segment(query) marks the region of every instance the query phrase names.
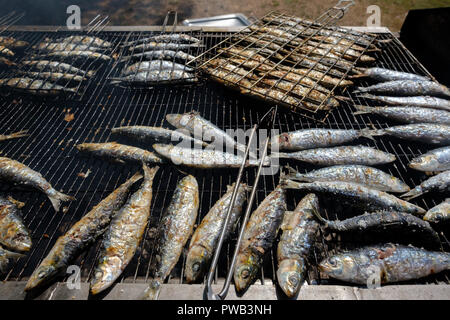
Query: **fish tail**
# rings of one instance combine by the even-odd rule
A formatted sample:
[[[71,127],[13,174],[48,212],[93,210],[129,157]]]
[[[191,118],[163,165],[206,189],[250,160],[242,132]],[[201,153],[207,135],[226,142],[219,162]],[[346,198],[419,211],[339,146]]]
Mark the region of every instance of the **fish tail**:
[[[285,189],[302,189],[303,183],[301,183],[285,178],[282,180],[280,176],[280,185]]]
[[[354,107],[359,111],[353,112],[353,115],[357,115],[364,114],[372,113],[372,107],[360,105],[354,105]]]
[[[384,132],[381,130],[375,130],[368,128],[363,128],[365,129],[360,130],[359,135],[360,133],[360,137],[364,137],[372,140],[375,141],[375,140],[373,136],[377,136],[384,135]]]
[[[144,292],[144,296],[143,294],[142,300],[158,300],[159,295],[161,290],[161,279],[153,279],[150,283],[146,290]]]
[[[420,196],[425,193],[424,192],[420,186],[417,186],[417,187],[402,195],[400,196],[403,198],[407,201],[408,201],[415,198]]]
[[[319,210],[317,208],[313,207],[312,209],[311,207],[311,213],[321,222],[325,224],[328,224],[328,221],[321,216]]]
[[[144,162],[143,164],[143,168],[145,179],[151,179],[156,173],[159,169],[159,166],[151,167],[150,169]]]
[[[306,177],[290,166],[288,165],[285,167],[287,168],[289,172],[286,176],[285,174],[285,178],[290,180],[307,181],[311,181],[313,180]]]
[[[75,198],[71,196],[64,194],[55,190],[53,191],[55,192],[50,195],[48,195],[49,199],[51,202],[56,212],[59,212],[60,208],[62,202],[72,201],[76,199]]]
[[[30,135],[26,133],[28,132],[27,130],[23,130],[23,131],[16,132],[9,135],[13,138],[18,138],[28,136]]]
[[[367,91],[368,93],[367,88],[363,87],[358,87],[357,90],[355,90],[351,93],[356,94],[367,93]]]

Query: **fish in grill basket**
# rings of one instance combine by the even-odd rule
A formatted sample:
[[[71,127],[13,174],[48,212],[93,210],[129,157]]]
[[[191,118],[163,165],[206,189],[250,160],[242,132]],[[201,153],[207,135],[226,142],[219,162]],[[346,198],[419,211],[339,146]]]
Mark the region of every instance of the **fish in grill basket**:
[[[126,67],[122,72],[123,76],[133,75],[136,73],[147,71],[172,70],[179,70],[187,72],[193,72],[193,69],[182,64],[176,63],[170,61],[158,60],[151,61],[144,61],[136,63]]]
[[[277,275],[278,284],[286,295],[290,298],[295,297],[299,291],[305,280],[308,265],[307,261],[310,255],[319,230],[319,225],[314,217],[313,210],[319,210],[319,200],[317,196],[313,194],[308,194],[300,201],[294,211],[290,212],[285,212],[281,226],[282,234],[279,241],[277,251],[277,258],[278,262]]]
[[[405,201],[385,192],[374,189],[371,189],[357,183],[337,181],[317,181],[309,183],[302,183],[289,180],[284,180],[283,187],[287,189],[304,190],[333,196],[345,201],[347,203],[353,207],[365,211],[372,212],[382,210],[390,210],[418,215],[422,215],[426,212],[424,209],[415,205]]]
[[[59,211],[61,203],[64,202],[74,200],[74,198],[64,194],[54,189],[46,179],[39,173],[19,162],[5,157],[0,157],[0,180],[6,180],[15,183],[32,187],[39,190],[47,195],[53,206],[55,211]]]
[[[0,87],[6,89],[10,89],[35,95],[40,96],[53,96],[62,94],[67,93],[77,93],[77,88],[69,88],[50,82],[44,80],[34,79],[26,77],[20,78],[6,78],[0,79]]]
[[[63,235],[59,237],[50,251],[33,273],[27,283],[25,289],[27,291],[42,285],[49,281],[60,273],[65,271],[65,268],[82,252],[105,232],[114,216],[117,212],[125,203],[133,185],[142,179],[142,174],[136,173],[95,206],[77,222]]]
[[[429,172],[433,172],[450,170],[450,146],[446,146],[448,147],[444,147],[432,150],[415,158],[411,160],[408,166],[413,169],[421,171]]]
[[[108,48],[112,46],[112,43],[109,42],[100,38],[91,36],[83,35],[79,35],[81,36],[70,36],[63,38],[61,38],[54,40],[54,42],[71,43],[86,45],[91,45],[95,47]]]
[[[221,234],[231,200],[235,184],[227,187],[227,191],[214,205],[203,219],[195,231],[190,242],[187,257],[185,271],[186,279],[188,283],[201,281],[205,273],[208,269],[209,265],[217,246]],[[225,238],[229,237],[235,228],[242,213],[243,205],[246,199],[246,191],[250,188],[245,184],[240,184],[238,188],[235,202],[231,212],[229,221],[225,233]]]
[[[5,55],[11,57],[13,57],[15,55],[13,51],[9,49],[8,48],[1,45],[0,46],[0,54]]]
[[[157,70],[143,71],[135,74],[131,74],[127,76],[110,78],[112,80],[110,84],[115,84],[119,83],[126,82],[137,84],[149,84],[161,82],[177,81],[190,82],[196,82],[197,79],[193,73],[189,73],[182,70],[161,70]]]
[[[178,51],[187,50],[193,48],[197,48],[205,46],[200,43],[173,43],[155,42],[151,41],[153,42],[148,42],[144,43],[131,47],[129,47],[129,51],[135,51],[140,52],[138,51],[161,50],[171,50]]]
[[[25,41],[14,39],[16,38],[10,37],[0,36],[0,45],[12,49],[21,49],[29,45],[29,43]]]
[[[134,59],[140,59],[140,58],[152,60],[173,59],[184,61],[190,61],[196,58],[194,56],[189,54],[182,51],[164,50],[153,50],[155,51],[137,52],[131,55],[122,57],[121,61],[126,61]]]
[[[4,135],[0,135],[0,143],[1,141],[5,141],[7,140],[21,138],[29,135],[28,133],[27,135],[27,130],[22,130],[24,131],[21,131],[9,134]]]
[[[39,70],[49,70],[57,72],[73,74],[77,74],[84,75],[88,77],[94,76],[95,72],[94,70],[89,71],[85,71],[66,63],[61,62],[57,61],[41,60],[26,60],[21,62],[23,65],[32,67]]]
[[[286,207],[286,198],[285,191],[278,185],[276,189],[269,194],[252,214],[247,223],[239,249],[236,261],[236,266],[234,272],[234,282],[236,291],[239,295],[244,294],[251,284],[255,281],[259,274],[263,261],[265,255],[271,248],[276,237],[281,224]]]
[[[29,233],[22,220],[22,214],[19,207],[14,203],[0,196],[0,245],[1,245],[11,250],[18,251],[29,251],[32,245],[32,241]]]
[[[390,96],[435,96],[450,97],[450,89],[445,86],[433,81],[415,80],[396,80],[376,84],[368,87],[359,87],[352,93],[363,93],[384,94]]]
[[[78,48],[74,50],[56,51],[54,51],[37,56],[33,57],[34,58],[48,57],[65,58],[79,58],[98,59],[103,61],[107,61],[111,60],[111,57],[105,54],[89,50],[85,50],[79,49]]]
[[[201,43],[201,40],[187,34],[175,33],[171,33],[173,34],[164,34],[148,37],[143,38],[128,42],[123,44],[125,46],[131,46],[139,43],[154,42],[171,42],[176,43],[180,42],[187,43]]]
[[[432,208],[427,212],[423,218],[424,220],[429,221],[435,223],[443,222],[447,222],[450,218],[450,198],[447,198],[445,201],[439,204]]]
[[[321,148],[304,150],[288,153],[272,153],[270,157],[277,157],[287,159],[292,159],[309,163],[316,165],[326,166],[337,165],[346,165],[357,164],[370,166],[390,163],[396,160],[395,155],[373,148],[364,146],[341,146],[339,147]]]
[[[289,172],[288,179],[304,182],[325,181],[335,181],[352,182],[360,184],[370,188],[393,193],[404,193],[409,191],[410,187],[401,180],[376,168],[360,165],[337,165],[316,170],[302,174],[288,166]]]
[[[129,162],[144,162],[150,164],[157,164],[164,163],[164,159],[160,158],[157,154],[146,150],[131,146],[119,144],[115,142],[109,142],[105,143],[85,143],[77,145],[76,147],[79,151],[89,153],[99,157],[108,159],[124,164],[128,161]]]
[[[0,247],[0,273],[7,273],[9,264],[18,259],[25,256],[23,254],[9,251]]]
[[[178,261],[189,238],[192,234],[195,222],[197,217],[199,205],[199,193],[197,180],[193,176],[189,175],[179,181],[175,190],[174,194],[168,207],[163,215],[159,224],[156,251],[157,251],[156,260],[156,270],[154,276],[144,294],[143,299],[148,300],[157,300],[163,283],[170,273]]]
[[[355,140],[362,137],[373,139],[370,129],[354,130],[330,129],[306,129],[290,132],[282,133],[273,137],[271,141],[271,146],[276,147],[280,150],[287,150],[296,151],[308,149],[319,148],[341,145]]]
[[[0,66],[4,66],[8,67],[12,66],[16,66],[17,64],[4,57],[0,56]]]
[[[90,284],[90,290],[92,294],[97,294],[110,287],[121,274],[132,259],[142,240],[147,226],[150,215],[150,208],[152,200],[152,184],[159,167],[149,168],[143,163],[144,179],[139,190],[132,194],[125,204],[119,210],[112,219],[108,229],[104,234],[102,242],[102,248],[98,260],[97,266]]]
[[[97,51],[104,50],[104,48],[89,46],[91,45],[86,45],[74,43],[42,42],[32,47],[35,48],[33,49],[52,52],[57,51],[68,51],[72,50],[83,51]]]
[[[362,73],[351,76],[351,78],[369,78],[378,81],[382,82],[391,81],[403,80],[422,81],[427,81],[431,80],[427,77],[415,74],[403,72],[381,68],[376,67],[374,68],[370,68],[364,69]]]
[[[85,80],[85,76],[83,76],[75,74],[66,73],[54,72],[35,72],[27,71],[29,72],[24,72],[24,75],[36,78],[40,78],[53,81],[56,82],[62,81],[67,83],[68,82],[81,82]]]
[[[335,254],[320,263],[319,268],[325,274],[333,278],[352,283],[363,285],[371,284],[373,280],[378,279],[381,284],[417,279],[446,270],[450,270],[450,253],[444,252],[434,252],[409,246],[388,244],[369,246],[345,252]]]
[[[268,75],[296,82],[300,81],[300,83],[305,76],[319,82],[322,85],[326,87],[334,87],[336,86],[341,87],[350,86],[354,83],[348,80],[335,78],[324,74],[324,73],[318,71],[306,69],[292,69],[289,67],[283,67],[284,71],[269,71]]]
[[[439,109],[443,110],[450,111],[450,100],[429,96],[420,96],[404,97],[382,96],[377,96],[369,94],[360,94],[358,97],[377,101],[388,105],[401,106],[422,107],[426,108]]]
[[[424,194],[432,191],[447,192],[450,190],[450,170],[441,173],[426,180],[416,187],[408,192],[402,195],[402,197],[408,200],[418,197]]]
[[[390,127],[372,131],[372,135],[388,135],[403,139],[416,141],[428,144],[446,145],[450,145],[450,125],[442,124],[424,123],[422,124],[411,124],[407,125],[395,126]]]
[[[357,112],[352,113],[355,115],[364,114],[374,114],[378,115],[401,122],[408,123],[433,123],[450,124],[450,112],[443,110],[419,107],[405,106],[399,106],[381,107],[383,106],[372,107],[359,105],[355,105]]]

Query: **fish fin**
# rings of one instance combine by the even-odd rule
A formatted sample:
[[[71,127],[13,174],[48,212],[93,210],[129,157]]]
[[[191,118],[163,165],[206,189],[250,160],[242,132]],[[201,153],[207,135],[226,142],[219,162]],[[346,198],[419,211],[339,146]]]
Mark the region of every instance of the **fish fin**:
[[[425,193],[423,192],[421,187],[419,186],[411,190],[406,193],[403,194],[399,197],[406,199],[404,200],[408,201],[417,197],[418,197]]]
[[[15,261],[25,256],[25,254],[9,251],[5,249],[2,249],[5,251],[6,255],[5,256],[7,260],[8,258],[8,263],[3,264],[0,264],[0,272],[2,273],[6,273],[8,270],[8,264],[9,266],[10,262]]]
[[[366,114],[372,113],[372,107],[360,105],[354,105],[357,111],[358,110],[357,112],[353,112],[353,115]]]
[[[316,208],[311,208],[311,213],[321,222],[325,224],[327,224],[328,221],[321,216],[319,210]]]
[[[366,93],[362,93],[362,94],[357,95],[357,97],[362,98],[373,100],[377,100],[377,96],[370,94]]]
[[[360,129],[359,135],[360,133],[360,137],[364,137],[373,140],[371,141],[375,141],[374,137],[372,136],[376,135],[374,136],[380,135],[384,135],[384,132],[380,134],[377,132],[380,130],[374,130],[369,128],[365,128],[361,130]]]
[[[23,130],[18,132],[16,132],[9,135],[13,138],[18,138],[22,137],[29,136],[29,134],[27,134],[27,130]]]
[[[158,300],[158,299],[160,292],[162,283],[161,279],[153,279],[150,283],[146,290],[144,292],[144,296],[143,294],[142,300]]]
[[[56,212],[59,212],[60,208],[62,202],[72,201],[76,199],[75,198],[71,196],[67,195],[55,190],[55,194],[50,196],[48,196]]]

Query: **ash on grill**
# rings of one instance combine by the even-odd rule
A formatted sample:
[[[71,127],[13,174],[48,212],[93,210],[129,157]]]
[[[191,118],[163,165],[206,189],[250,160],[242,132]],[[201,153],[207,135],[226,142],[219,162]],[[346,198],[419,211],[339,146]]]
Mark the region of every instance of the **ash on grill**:
[[[304,20],[299,18],[274,12],[268,14],[255,24],[229,37],[207,51],[198,58],[202,61],[198,67],[213,79],[242,93],[288,107],[293,111],[301,113],[306,117],[318,121],[323,122],[333,108],[339,106],[340,97],[335,94],[353,83],[345,77],[359,70],[358,65],[376,61],[366,53],[380,51],[375,47],[376,35],[331,26],[342,16],[342,11],[333,8],[327,11],[315,21]]]

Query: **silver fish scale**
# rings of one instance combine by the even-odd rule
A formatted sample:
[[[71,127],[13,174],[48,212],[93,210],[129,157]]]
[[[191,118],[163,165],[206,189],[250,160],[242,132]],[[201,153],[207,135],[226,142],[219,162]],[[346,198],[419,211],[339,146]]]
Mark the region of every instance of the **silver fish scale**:
[[[410,123],[410,124],[417,123],[433,123],[450,124],[450,112],[443,110],[419,107],[406,106],[378,107],[358,106],[354,107],[359,111],[353,114],[359,114],[370,113],[375,114],[391,119],[401,122]]]
[[[360,97],[369,99],[388,104],[389,105],[400,106],[400,105],[404,106],[408,106],[429,108],[440,109],[450,111],[450,100],[435,97],[427,96],[402,97],[378,96],[367,94],[361,94]]]
[[[420,96],[424,95],[439,96],[450,97],[450,91],[448,88],[433,81],[411,80],[398,80],[394,81],[385,82],[374,85],[367,87],[359,87],[356,92],[368,92],[377,94],[381,94],[397,96]]]
[[[431,80],[427,77],[414,74],[396,71],[382,68],[369,68],[364,71],[363,74],[375,80],[380,81],[384,81],[407,80],[411,80],[426,81]]]
[[[450,144],[450,125],[440,124],[433,124],[429,123],[427,124],[414,124],[399,126],[395,126],[383,129],[378,130],[379,134],[386,134],[394,136],[399,138],[413,140],[425,143],[434,144],[441,144],[445,145]]]

